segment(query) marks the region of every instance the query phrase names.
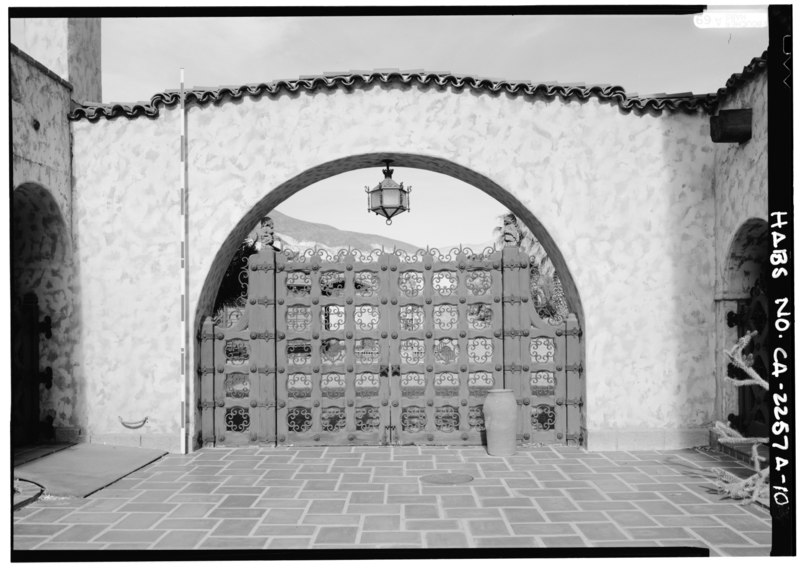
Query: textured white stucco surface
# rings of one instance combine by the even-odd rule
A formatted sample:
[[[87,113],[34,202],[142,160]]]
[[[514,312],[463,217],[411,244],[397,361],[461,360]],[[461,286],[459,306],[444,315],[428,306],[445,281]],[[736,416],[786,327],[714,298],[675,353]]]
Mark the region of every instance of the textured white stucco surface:
[[[184,382],[181,376],[180,351],[182,329],[180,295],[180,128],[178,111],[167,111],[157,120],[144,119],[136,120],[117,119],[94,124],[87,122],[73,122],[76,238],[83,300],[82,319],[82,365],[87,378],[85,397],[92,402],[87,411],[86,431],[90,440],[160,447],[174,451],[180,448],[181,396]],[[120,422],[136,422],[147,418],[147,423],[140,429],[128,430]]]

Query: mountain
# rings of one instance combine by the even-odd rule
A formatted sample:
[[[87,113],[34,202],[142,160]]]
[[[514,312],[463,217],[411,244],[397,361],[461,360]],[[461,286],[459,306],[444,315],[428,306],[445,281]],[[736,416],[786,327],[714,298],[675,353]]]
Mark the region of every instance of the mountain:
[[[274,210],[267,215],[273,220],[275,237],[283,242],[284,248],[289,248],[293,250],[304,250],[316,247],[332,252],[349,247],[359,250],[366,251],[383,248],[389,250],[396,248],[411,252],[423,247],[378,235],[349,231],[340,230],[330,225],[314,223],[297,219]]]

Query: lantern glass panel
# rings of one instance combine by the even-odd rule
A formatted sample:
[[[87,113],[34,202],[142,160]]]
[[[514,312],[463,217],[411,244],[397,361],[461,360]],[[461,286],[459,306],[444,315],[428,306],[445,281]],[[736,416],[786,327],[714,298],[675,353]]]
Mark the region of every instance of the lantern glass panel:
[[[401,205],[400,195],[400,190],[395,188],[383,189],[383,203],[384,207],[389,208],[395,208]]]
[[[380,191],[372,191],[369,195],[369,208],[374,211],[381,206],[381,196]]]

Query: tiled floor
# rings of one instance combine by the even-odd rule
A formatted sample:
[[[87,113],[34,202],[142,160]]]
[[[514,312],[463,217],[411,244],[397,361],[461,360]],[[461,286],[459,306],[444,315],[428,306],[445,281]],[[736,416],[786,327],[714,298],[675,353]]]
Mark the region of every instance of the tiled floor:
[[[510,547],[695,546],[709,548],[712,555],[769,555],[771,535],[769,513],[757,505],[746,506],[714,492],[710,467],[734,463],[732,458],[699,450],[635,452],[588,452],[570,447],[527,448],[508,458],[487,456],[485,448],[411,447],[332,447],[328,448],[271,448],[205,449],[187,456],[169,455],[85,499],[44,498],[14,513],[13,542],[14,549],[297,549],[401,547]],[[419,477],[436,472],[467,473],[475,478],[467,484],[447,486],[424,483]]]

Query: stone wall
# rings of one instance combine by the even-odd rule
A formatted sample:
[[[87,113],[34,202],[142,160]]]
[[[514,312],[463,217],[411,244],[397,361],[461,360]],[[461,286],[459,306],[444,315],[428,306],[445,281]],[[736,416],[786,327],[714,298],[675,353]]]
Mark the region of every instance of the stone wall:
[[[716,210],[715,234],[716,298],[717,339],[715,347],[718,397],[717,416],[723,421],[730,412],[738,412],[738,395],[735,388],[724,384],[727,362],[722,349],[729,349],[737,340],[737,329],[726,326],[725,315],[728,311],[736,311],[737,300],[749,297],[749,290],[757,276],[757,267],[744,260],[748,265],[730,256],[738,233],[746,226],[759,227],[757,220],[768,221],[768,207],[767,146],[768,142],[767,91],[767,72],[762,72],[724,100],[721,109],[751,108],[753,112],[752,138],[744,143],[715,144],[714,187]],[[743,232],[740,237],[748,238]]]
[[[67,115],[70,108],[70,85],[23,53],[12,47],[10,55],[11,94],[12,168],[12,305],[17,307],[26,293],[36,293],[39,303],[40,319],[50,315],[52,322],[52,338],[40,337],[40,371],[50,366],[53,372],[53,384],[51,388],[40,387],[40,421],[51,416],[58,438],[74,438],[80,429],[82,408],[79,398],[83,377],[76,363],[79,320],[77,314],[77,282],[73,260],[70,131]]]
[[[76,248],[82,275],[82,339],[83,369],[88,379],[85,396],[89,402],[86,418],[86,438],[93,442],[153,447],[180,452],[181,396],[185,383],[181,373],[181,357],[180,240],[180,112],[164,111],[159,119],[107,120],[94,124],[87,121],[73,122],[73,161],[75,201]],[[146,424],[136,430],[122,425],[146,419]]]

